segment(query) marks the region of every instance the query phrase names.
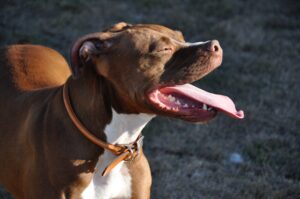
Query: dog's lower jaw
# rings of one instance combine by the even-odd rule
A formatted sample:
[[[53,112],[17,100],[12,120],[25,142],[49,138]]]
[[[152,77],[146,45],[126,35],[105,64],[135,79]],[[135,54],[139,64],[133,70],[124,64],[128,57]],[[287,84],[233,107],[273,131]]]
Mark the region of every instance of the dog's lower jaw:
[[[138,191],[134,190],[133,192],[134,186],[132,183],[132,178],[135,172],[130,170],[124,162],[122,162],[118,165],[106,176],[100,176],[105,167],[112,162],[115,157],[111,152],[105,150],[104,154],[99,157],[99,160],[96,166],[95,173],[90,183],[82,193],[82,199],[101,199],[122,198],[127,199],[132,198],[132,193]],[[135,141],[145,126],[155,115],[139,114],[118,114],[113,109],[112,121],[106,126],[104,131],[107,138],[107,142],[115,144],[127,144]],[[146,177],[151,178],[151,175]],[[151,181],[150,179],[145,181]]]

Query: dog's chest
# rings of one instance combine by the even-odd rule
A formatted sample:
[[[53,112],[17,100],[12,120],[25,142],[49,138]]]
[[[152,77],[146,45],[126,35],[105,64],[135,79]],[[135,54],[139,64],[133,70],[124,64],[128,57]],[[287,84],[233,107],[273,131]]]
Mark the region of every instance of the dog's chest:
[[[112,160],[113,156],[109,152],[105,152],[99,159],[97,164],[95,173],[91,182],[87,188],[84,191],[82,195],[83,199],[104,199],[119,198],[126,199],[131,197],[131,177],[129,173],[128,169],[124,163],[121,163],[114,168],[107,176],[103,177],[101,174],[107,164],[108,165]]]
[[[126,199],[131,198],[131,177],[128,169],[126,165],[122,162],[115,167],[109,174],[104,177],[101,174],[107,165],[111,163],[116,157],[110,151],[105,151],[103,155],[99,157],[99,160],[96,166],[96,170],[92,180],[88,187],[84,191],[82,194],[82,199],[114,199],[112,198]],[[148,115],[144,114],[119,114],[113,111],[113,116],[112,120],[110,124],[106,126],[105,131],[107,138],[107,142],[111,143],[126,144],[133,142],[137,138],[141,131],[147,123],[151,120],[153,116]]]

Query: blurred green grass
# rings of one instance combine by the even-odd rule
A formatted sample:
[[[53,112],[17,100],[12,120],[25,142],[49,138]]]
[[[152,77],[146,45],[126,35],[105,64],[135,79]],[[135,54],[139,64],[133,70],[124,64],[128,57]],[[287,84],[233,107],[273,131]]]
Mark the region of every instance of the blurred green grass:
[[[196,125],[166,118],[157,118],[145,128],[145,151],[152,167],[153,181],[152,198],[222,198],[226,199],[241,198],[260,198],[293,199],[300,198],[300,139],[299,135],[300,123],[299,113],[300,109],[300,55],[300,2],[295,0],[275,0],[255,1],[245,0],[241,1],[233,0],[207,1],[201,0],[142,0],[138,1],[102,0],[77,0],[29,1],[14,0],[4,2],[0,9],[0,44],[5,45],[23,42],[27,42],[49,46],[59,51],[67,58],[71,44],[77,38],[87,33],[99,31],[119,21],[125,21],[131,23],[157,23],[182,31],[188,41],[200,41],[218,38],[224,50],[224,60],[222,66],[210,75],[195,83],[202,88],[212,92],[225,94],[233,98],[238,108],[244,109],[247,117],[241,122],[221,115],[211,123],[203,125]],[[240,154],[245,161],[237,165],[229,161],[230,154],[235,152]],[[5,192],[0,190],[0,198],[8,198]]]

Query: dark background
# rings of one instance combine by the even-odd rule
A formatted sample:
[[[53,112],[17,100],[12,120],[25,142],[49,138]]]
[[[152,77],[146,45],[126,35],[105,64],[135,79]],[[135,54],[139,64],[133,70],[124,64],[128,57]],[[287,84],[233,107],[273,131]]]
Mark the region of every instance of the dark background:
[[[153,178],[152,199],[166,199],[215,198],[220,199],[247,198],[295,199],[300,197],[300,115],[300,63],[300,1],[266,0],[256,1],[222,0],[218,1],[196,0],[130,0],[126,1],[110,0],[55,0],[49,1],[19,0],[1,1],[0,10],[0,46],[21,42],[27,42],[49,46],[59,51],[67,58],[72,42],[77,38],[87,33],[100,31],[116,22],[125,21],[131,23],[156,23],[183,31],[187,41],[195,42],[216,39],[220,41],[224,51],[224,60],[221,68],[196,83],[201,87],[209,91],[224,94],[232,97],[238,107],[245,111],[246,116],[245,120],[235,120],[220,114],[214,121],[204,125],[190,124],[182,121],[157,117],[144,130],[145,138],[145,152],[152,168]],[[10,198],[6,193],[0,190],[0,198]]]

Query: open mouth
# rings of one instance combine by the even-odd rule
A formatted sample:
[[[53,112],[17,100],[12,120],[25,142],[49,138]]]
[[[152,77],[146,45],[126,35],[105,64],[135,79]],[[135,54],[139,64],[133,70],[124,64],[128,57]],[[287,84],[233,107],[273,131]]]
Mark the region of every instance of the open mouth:
[[[210,93],[194,86],[190,84],[185,84],[183,85],[173,86],[156,89],[149,93],[148,97],[149,101],[154,107],[160,111],[164,112],[169,115],[182,118],[194,122],[205,122],[210,120],[216,116],[217,112],[222,112],[231,117],[238,119],[244,118],[244,114],[242,110],[237,111],[233,102],[229,97],[221,95]]]

